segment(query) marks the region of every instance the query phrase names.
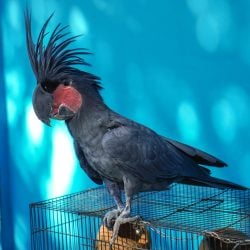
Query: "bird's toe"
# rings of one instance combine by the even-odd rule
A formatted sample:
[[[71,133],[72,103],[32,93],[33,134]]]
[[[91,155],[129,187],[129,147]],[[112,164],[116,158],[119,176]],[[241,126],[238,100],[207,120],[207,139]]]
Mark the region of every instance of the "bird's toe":
[[[116,220],[120,214],[120,210],[116,209],[115,209],[111,211],[109,211],[109,212],[105,214],[103,221],[104,225],[109,229],[113,229],[112,228]]]
[[[128,217],[124,217],[124,215],[122,212],[117,218],[115,221],[113,228],[112,239],[111,237],[110,244],[111,248],[118,236],[119,230],[119,229],[122,223],[123,224],[128,223],[132,223],[137,221],[141,218],[138,216]]]

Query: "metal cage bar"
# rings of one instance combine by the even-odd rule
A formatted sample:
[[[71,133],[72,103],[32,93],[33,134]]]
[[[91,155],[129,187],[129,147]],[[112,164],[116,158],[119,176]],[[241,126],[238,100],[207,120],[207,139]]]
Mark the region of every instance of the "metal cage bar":
[[[250,190],[244,191],[226,189],[222,190],[213,188],[190,186],[178,184],[173,184],[169,190],[158,192],[148,192],[139,194],[134,197],[132,209],[134,215],[140,215],[143,220],[133,225],[132,224],[126,237],[120,235],[113,249],[157,250],[162,249],[185,250],[228,250],[232,249],[243,250],[250,250]],[[115,206],[112,199],[107,192],[105,188],[101,187],[40,202],[30,204],[31,235],[32,249],[36,250],[49,249],[82,249],[86,250],[99,249],[108,249],[108,238],[113,234],[102,226],[102,219],[106,212]],[[127,247],[133,241],[138,242],[132,247]],[[142,238],[147,244],[139,243]],[[133,234],[133,230],[137,230],[138,235]],[[107,234],[111,234],[105,238]]]

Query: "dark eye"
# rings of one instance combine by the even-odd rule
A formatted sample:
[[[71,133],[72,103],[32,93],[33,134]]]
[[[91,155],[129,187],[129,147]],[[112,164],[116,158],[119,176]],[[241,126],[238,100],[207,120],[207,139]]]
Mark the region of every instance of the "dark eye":
[[[50,93],[51,93],[55,90],[58,85],[58,83],[46,80],[48,81],[44,82],[41,84],[44,90]]]
[[[63,83],[64,86],[70,86],[72,83],[72,81],[68,80],[64,80]]]
[[[48,91],[48,86],[43,83],[41,84],[43,89],[46,91]]]

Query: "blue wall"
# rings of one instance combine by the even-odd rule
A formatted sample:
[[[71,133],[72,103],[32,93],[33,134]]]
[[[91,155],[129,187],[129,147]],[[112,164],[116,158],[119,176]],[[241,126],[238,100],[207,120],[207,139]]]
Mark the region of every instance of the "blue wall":
[[[59,22],[69,25],[73,34],[85,34],[75,45],[89,48],[95,54],[88,59],[94,65],[89,70],[100,76],[104,87],[103,95],[107,103],[115,110],[152,128],[163,135],[191,144],[216,155],[229,163],[230,167],[226,169],[213,169],[213,175],[245,185],[250,186],[249,168],[250,158],[249,142],[250,110],[250,19],[250,1],[200,0],[152,1],[148,0],[128,1],[105,0],[51,1],[30,0],[28,4],[32,10],[33,30],[36,37],[47,16],[55,10],[55,14],[50,27],[54,27]],[[26,1],[8,0],[2,9],[1,22],[0,74],[1,84],[0,96],[1,144],[1,198],[2,220],[5,229],[4,244],[14,244],[16,249],[26,249],[29,244],[29,203],[95,186],[81,170],[74,155],[70,136],[62,122],[54,122],[53,128],[46,127],[37,120],[32,109],[31,102],[32,92],[36,83],[26,54],[23,14]]]

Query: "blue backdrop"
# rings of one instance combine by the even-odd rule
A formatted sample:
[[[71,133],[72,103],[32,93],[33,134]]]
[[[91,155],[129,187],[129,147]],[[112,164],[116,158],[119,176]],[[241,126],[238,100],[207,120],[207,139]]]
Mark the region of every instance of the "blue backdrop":
[[[68,26],[74,35],[84,34],[75,45],[88,48],[95,54],[87,59],[94,65],[87,70],[101,76],[104,89],[102,93],[107,103],[115,110],[126,116],[144,124],[164,135],[198,147],[218,156],[227,162],[230,167],[225,169],[213,169],[213,175],[233,181],[249,187],[250,139],[250,91],[249,83],[250,77],[250,1],[216,0],[190,0],[162,1],[139,0],[135,1],[99,0],[57,1],[32,0],[27,4],[32,11],[33,30],[36,37],[48,15],[56,11],[50,27],[54,27],[59,21]],[[1,3],[0,52],[0,126],[1,197],[2,249],[27,249],[29,245],[29,203],[95,186],[81,170],[73,152],[72,142],[63,122],[54,122],[52,128],[44,126],[35,116],[31,104],[32,92],[36,83],[26,54],[23,12],[27,1],[9,0]]]

